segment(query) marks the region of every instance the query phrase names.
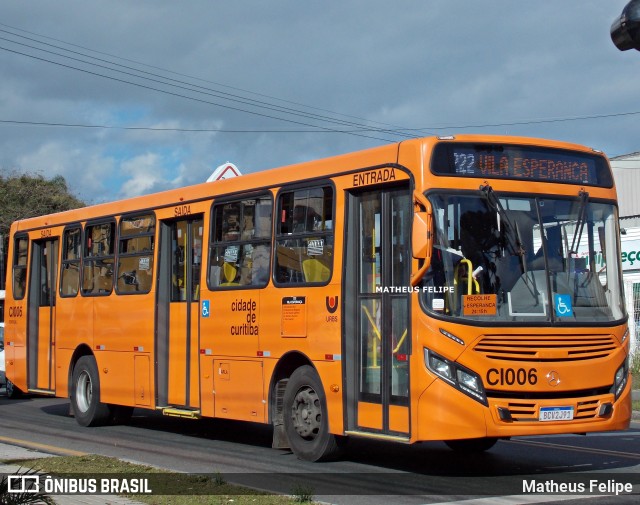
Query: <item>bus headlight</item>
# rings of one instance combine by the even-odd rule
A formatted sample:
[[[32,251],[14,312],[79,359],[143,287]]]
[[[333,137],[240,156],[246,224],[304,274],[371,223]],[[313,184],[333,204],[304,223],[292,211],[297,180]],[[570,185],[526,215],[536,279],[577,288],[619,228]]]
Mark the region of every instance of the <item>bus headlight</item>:
[[[629,357],[628,355],[623,363],[616,372],[614,378],[614,390],[616,401],[624,389],[627,383],[629,370]]]
[[[433,373],[455,388],[486,406],[487,404],[486,394],[480,376],[467,368],[457,363],[451,361],[424,347],[424,357],[427,368]]]
[[[428,353],[428,367],[437,375],[443,378],[449,382],[453,382],[453,373],[452,368],[449,361],[425,350],[426,353]]]

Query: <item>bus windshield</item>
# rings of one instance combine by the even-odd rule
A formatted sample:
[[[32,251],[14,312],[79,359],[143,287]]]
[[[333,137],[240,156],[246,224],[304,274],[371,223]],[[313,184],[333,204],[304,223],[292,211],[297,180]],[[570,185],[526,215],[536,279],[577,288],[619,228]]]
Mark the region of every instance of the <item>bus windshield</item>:
[[[422,281],[421,300],[424,309],[441,317],[469,320],[479,324],[519,322],[548,324],[610,322],[622,319],[625,313],[620,281],[617,208],[612,204],[590,200],[587,193],[572,199],[540,196],[535,198],[497,194],[490,189],[473,194],[431,193],[429,198],[433,206],[436,233],[431,265]]]

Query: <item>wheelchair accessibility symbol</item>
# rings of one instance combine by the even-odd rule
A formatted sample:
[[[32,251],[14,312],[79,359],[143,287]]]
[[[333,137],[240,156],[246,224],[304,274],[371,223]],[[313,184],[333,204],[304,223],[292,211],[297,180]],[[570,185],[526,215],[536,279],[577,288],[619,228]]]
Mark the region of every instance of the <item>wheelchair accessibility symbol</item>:
[[[210,301],[208,300],[203,300],[202,303],[202,312],[201,314],[203,318],[208,318],[210,314]]]
[[[556,294],[554,297],[554,304],[556,316],[561,317],[569,317],[573,316],[573,311],[572,306],[571,295],[565,295]]]

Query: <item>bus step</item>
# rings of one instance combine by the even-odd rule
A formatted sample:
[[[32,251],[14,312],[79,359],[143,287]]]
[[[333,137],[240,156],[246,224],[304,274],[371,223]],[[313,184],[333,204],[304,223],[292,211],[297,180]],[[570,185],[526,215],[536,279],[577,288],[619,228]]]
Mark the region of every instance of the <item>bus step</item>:
[[[41,395],[47,395],[52,396],[56,395],[54,390],[42,389],[33,388],[29,388],[27,393],[31,393]]]
[[[200,410],[191,410],[175,408],[168,407],[170,408],[162,408],[162,414],[166,416],[175,417],[194,419],[200,419]]]
[[[390,435],[378,433],[365,432],[361,431],[346,431],[344,435],[361,437],[375,439],[379,440],[392,441],[398,443],[403,443],[407,444],[410,443],[410,438],[407,436]]]

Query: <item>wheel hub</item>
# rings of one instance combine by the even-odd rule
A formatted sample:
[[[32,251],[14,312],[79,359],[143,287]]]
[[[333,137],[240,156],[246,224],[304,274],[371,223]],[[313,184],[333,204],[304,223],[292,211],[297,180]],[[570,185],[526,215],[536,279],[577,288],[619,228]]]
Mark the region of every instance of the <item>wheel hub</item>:
[[[76,387],[76,395],[77,407],[83,412],[87,412],[90,406],[92,398],[92,384],[91,379],[89,375],[85,370],[79,376],[77,380]]]
[[[295,397],[292,407],[292,413],[293,425],[297,433],[304,439],[311,440],[317,436],[320,430],[322,418],[322,411],[319,398],[317,394],[313,388],[307,386],[299,390]]]

